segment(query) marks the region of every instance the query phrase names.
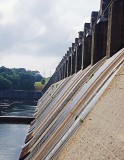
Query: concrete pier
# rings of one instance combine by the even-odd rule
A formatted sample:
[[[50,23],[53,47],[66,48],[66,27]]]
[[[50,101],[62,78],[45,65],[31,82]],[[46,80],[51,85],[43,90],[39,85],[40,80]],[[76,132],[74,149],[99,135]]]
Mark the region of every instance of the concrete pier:
[[[74,48],[75,52],[75,73],[77,73],[77,64],[78,66],[77,61],[78,57],[77,59],[78,53],[77,54],[78,48],[78,44],[79,46],[78,42],[78,38],[75,38]]]
[[[83,32],[81,31],[77,33],[79,33],[78,43],[77,52],[77,67],[76,72],[77,72],[82,69],[82,46],[83,36]]]
[[[63,67],[62,71],[63,69],[63,74],[62,78],[63,80],[66,76],[66,58],[67,57],[63,56],[63,60],[62,69]]]
[[[107,39],[108,23],[108,8],[105,8],[109,5],[110,1],[105,0],[101,0],[101,5],[97,20],[97,21],[94,26],[92,30],[92,42],[91,57],[92,57],[91,62],[92,65],[99,61],[101,59],[106,56],[107,43]]]
[[[70,57],[69,57],[70,69],[70,75],[72,75],[72,47],[69,47],[69,51]]]
[[[89,65],[91,64],[91,45],[92,39],[90,27],[90,23],[85,23],[84,26],[84,31],[82,49],[83,58],[82,59],[82,68],[84,69]]]
[[[74,45],[76,44],[72,43],[72,74],[76,73],[75,72],[76,64],[76,53],[74,49]]]
[[[71,67],[72,63],[71,65],[72,61],[71,59],[71,55],[70,51],[67,51],[68,61],[68,76],[72,75],[71,74]]]
[[[66,61],[66,72],[65,77],[68,77],[68,72],[69,68],[68,70],[69,65],[68,56],[67,52],[65,55]]]
[[[98,16],[98,12],[97,11],[93,11],[91,14],[91,19],[90,24],[91,32],[93,28],[95,23],[96,23]]]
[[[99,61],[101,59],[106,56],[107,37],[107,28],[108,24],[107,19],[104,19],[104,20],[100,18],[97,23],[94,27],[92,31],[92,46],[91,53],[92,57],[91,62],[92,65]]]
[[[124,47],[124,1],[122,0],[119,0],[115,1],[111,1],[111,4],[109,8],[108,22],[108,26],[107,43],[107,56],[109,57],[116,53],[119,50]]]

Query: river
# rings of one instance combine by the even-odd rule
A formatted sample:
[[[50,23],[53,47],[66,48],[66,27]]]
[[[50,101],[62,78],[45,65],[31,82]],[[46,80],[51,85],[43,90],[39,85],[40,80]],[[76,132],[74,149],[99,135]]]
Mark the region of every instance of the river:
[[[0,122],[0,160],[18,160],[19,156],[21,152],[22,147],[24,144],[25,139],[26,135],[28,132],[29,128],[29,124],[10,124],[12,123],[7,124]],[[27,103],[15,103],[12,105],[0,105],[0,116],[22,116],[33,117],[33,114],[36,107],[36,103],[30,103],[30,104],[26,102]]]

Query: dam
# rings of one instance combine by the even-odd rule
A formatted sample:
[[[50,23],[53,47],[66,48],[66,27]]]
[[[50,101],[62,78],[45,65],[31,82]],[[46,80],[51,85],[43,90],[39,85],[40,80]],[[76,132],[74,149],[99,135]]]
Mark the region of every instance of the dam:
[[[124,0],[101,0],[100,5],[100,9],[98,12],[94,11],[91,14],[91,19],[90,23],[84,23],[84,31],[79,31],[79,36],[74,42],[62,59],[48,83],[42,91],[42,95],[38,102],[35,112],[33,121],[31,122],[29,130],[25,140],[25,144],[22,149],[19,160],[52,160],[56,159],[61,160],[85,160],[92,159],[90,160],[103,159],[103,160],[110,159],[117,159],[124,160],[124,146],[123,148],[124,140],[124,103],[123,99],[124,91],[124,16]]]

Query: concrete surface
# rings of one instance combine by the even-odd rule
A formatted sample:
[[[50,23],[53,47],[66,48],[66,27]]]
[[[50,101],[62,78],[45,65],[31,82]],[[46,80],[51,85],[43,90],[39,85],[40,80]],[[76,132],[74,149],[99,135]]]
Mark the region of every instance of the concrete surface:
[[[98,102],[90,113],[84,121],[84,122],[81,127],[80,127],[66,144],[63,148],[63,149],[59,155],[56,159],[59,160],[91,160],[124,160],[124,65],[123,65],[119,72],[116,75],[113,80],[103,94]]]

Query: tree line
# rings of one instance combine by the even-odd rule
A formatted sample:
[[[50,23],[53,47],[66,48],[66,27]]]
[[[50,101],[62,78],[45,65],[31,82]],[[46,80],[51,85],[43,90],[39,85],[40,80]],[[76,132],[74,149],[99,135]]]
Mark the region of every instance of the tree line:
[[[25,68],[12,68],[12,69],[4,67],[3,65],[1,68],[0,66],[0,90],[34,90],[34,83],[37,82],[41,82],[45,79],[40,75],[41,74],[37,71],[26,70]]]

